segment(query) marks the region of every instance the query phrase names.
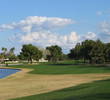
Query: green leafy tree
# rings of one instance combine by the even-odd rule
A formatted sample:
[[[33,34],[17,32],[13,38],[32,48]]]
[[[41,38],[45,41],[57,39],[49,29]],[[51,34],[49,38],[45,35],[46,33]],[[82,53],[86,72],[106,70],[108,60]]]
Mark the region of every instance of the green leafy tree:
[[[20,56],[21,59],[25,59],[29,61],[28,62],[32,63],[33,58],[35,60],[39,60],[42,56],[42,52],[35,46],[31,44],[26,44],[24,45],[23,45],[19,56]]]
[[[2,49],[2,53],[0,54],[2,58],[1,57],[1,62],[5,63],[7,60],[13,61],[18,59],[17,58],[15,54],[14,53],[15,48],[14,47],[9,50],[7,48],[3,47]],[[6,62],[6,64],[7,64],[7,63]]]
[[[49,54],[48,52],[47,58],[48,60],[54,62],[55,63],[61,59],[62,55],[62,51],[61,47],[57,46],[59,45],[56,45],[48,47],[45,49],[48,50]]]
[[[93,48],[90,53],[91,58],[91,62],[94,63],[98,64],[103,63],[105,62],[104,53],[104,44],[99,40],[97,40]]]
[[[75,59],[78,60],[82,57],[81,54],[81,49],[82,47],[80,43],[77,43],[75,47],[76,48],[71,49],[69,55],[68,53],[68,57],[71,59]]]
[[[42,55],[42,51],[38,50],[35,56],[34,57],[35,60],[37,61],[42,58],[43,54]]]
[[[110,61],[110,43],[106,43],[105,45],[104,52],[105,61],[108,62]]]
[[[13,47],[9,50],[9,53],[15,54],[14,53],[15,48]]]
[[[11,62],[12,61],[17,60],[17,57],[14,53],[15,48],[14,47],[12,48],[8,51],[7,56]]]
[[[95,42],[96,41],[90,40],[86,40],[82,42],[81,47],[82,47],[80,53],[82,57],[84,59],[84,63],[86,60],[89,60],[90,63],[91,59],[90,53],[94,46]]]
[[[110,55],[109,51],[110,53],[110,48],[108,49],[109,46],[108,46],[107,45],[105,50],[105,44],[103,43],[99,40],[95,41],[91,40],[86,40],[81,43],[76,44],[75,48],[71,49],[69,55],[70,58],[75,59],[84,59],[84,62],[89,61],[89,63],[104,63],[106,57],[106,59],[109,59],[110,58],[109,54]],[[106,52],[104,51],[106,50]]]

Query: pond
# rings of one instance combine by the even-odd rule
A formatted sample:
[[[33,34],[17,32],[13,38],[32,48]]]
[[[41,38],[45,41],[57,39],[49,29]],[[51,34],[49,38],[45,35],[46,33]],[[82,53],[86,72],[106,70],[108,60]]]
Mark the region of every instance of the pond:
[[[19,69],[14,69],[4,68],[0,68],[0,79],[3,78],[7,77],[8,76],[17,72],[22,71]]]

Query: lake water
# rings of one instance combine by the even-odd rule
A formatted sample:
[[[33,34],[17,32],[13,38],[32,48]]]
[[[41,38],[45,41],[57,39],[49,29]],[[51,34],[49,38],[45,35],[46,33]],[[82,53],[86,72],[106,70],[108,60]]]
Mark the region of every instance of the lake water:
[[[22,71],[19,69],[12,69],[4,68],[0,68],[0,79],[3,78],[7,77],[8,76],[17,72]]]

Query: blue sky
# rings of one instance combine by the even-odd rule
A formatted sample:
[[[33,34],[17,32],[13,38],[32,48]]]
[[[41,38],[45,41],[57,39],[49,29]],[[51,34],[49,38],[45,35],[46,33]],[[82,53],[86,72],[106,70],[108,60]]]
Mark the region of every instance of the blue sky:
[[[27,43],[31,43],[37,46],[41,47],[45,47],[51,45],[57,44],[61,46],[65,52],[66,49],[67,51],[73,47],[76,43],[81,41],[85,39],[95,39],[99,38],[105,42],[110,42],[109,40],[110,34],[110,0],[0,0],[0,47],[9,47],[7,48],[13,47],[13,46],[17,48],[16,52],[18,53],[20,49],[22,44]],[[42,24],[39,20],[40,17],[40,20],[45,19],[45,20]],[[25,25],[20,22],[23,20],[25,21]],[[26,22],[30,21],[28,24]],[[25,30],[24,32],[24,28],[26,28]],[[61,23],[62,25],[59,24]]]

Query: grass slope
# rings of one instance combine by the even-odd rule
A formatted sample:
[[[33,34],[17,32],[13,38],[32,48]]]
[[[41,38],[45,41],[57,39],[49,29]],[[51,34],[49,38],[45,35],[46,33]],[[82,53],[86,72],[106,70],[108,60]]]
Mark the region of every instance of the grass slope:
[[[43,63],[36,65],[27,65],[23,64],[25,65],[12,66],[10,67],[23,68],[28,68],[35,69],[29,73],[36,74],[81,74],[96,73],[110,73],[110,67],[99,65],[101,66],[89,65],[83,64],[81,65],[70,62],[64,62],[62,63],[56,64],[44,63],[43,65]]]
[[[11,100],[110,100],[110,79],[107,80],[105,80],[97,81],[92,83],[84,84],[74,87],[72,87],[64,89],[57,91],[47,93],[36,95],[26,97],[14,99]]]

